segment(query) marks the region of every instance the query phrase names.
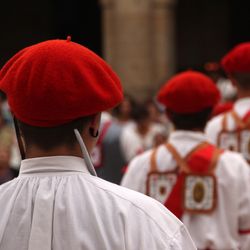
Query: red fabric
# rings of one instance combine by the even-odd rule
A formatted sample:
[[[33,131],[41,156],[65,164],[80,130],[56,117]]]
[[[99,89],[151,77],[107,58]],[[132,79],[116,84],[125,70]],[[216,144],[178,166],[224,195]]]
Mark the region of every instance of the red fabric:
[[[99,168],[101,167],[104,160],[103,147],[103,141],[112,123],[112,121],[107,121],[103,126],[99,137],[97,142],[92,153],[96,151],[100,153],[98,154],[100,157],[97,156],[96,161],[93,161],[94,158],[92,158],[93,164],[95,168]]]
[[[242,235],[245,234],[250,234],[250,229],[245,229],[247,230],[239,230],[238,233]]]
[[[242,122],[247,122],[250,118],[250,111],[248,111],[245,115],[242,120],[244,121]]]
[[[190,157],[188,158],[187,163],[191,172],[191,173],[198,174],[205,174],[208,172],[211,162],[215,148],[213,145],[207,145],[206,147],[199,149],[192,153]],[[181,219],[182,216],[184,211],[183,204],[183,194],[185,177],[185,173],[181,172],[178,177],[177,181],[172,190],[171,193],[168,198],[164,204],[177,218]]]
[[[196,151],[189,157],[187,163],[192,173],[201,174],[205,174],[208,172],[211,162],[214,153],[215,147],[216,146],[211,145],[208,145]]]
[[[128,165],[124,166],[123,166],[121,170],[121,173],[124,174],[126,173],[128,169]]]
[[[108,121],[104,124],[99,137],[97,142],[97,146],[98,144],[102,144],[103,140],[105,136],[108,131],[108,130],[110,127],[112,123],[112,121]]]
[[[0,73],[0,89],[7,94],[9,104],[12,111],[17,118],[26,123],[35,126],[47,127],[60,125],[81,117],[86,116],[109,109],[120,103],[123,97],[121,84],[117,76],[107,64],[98,56],[83,46],[74,42],[63,40],[50,40],[25,48],[11,58],[2,69]]]
[[[164,205],[167,208],[178,218],[181,219],[182,216],[184,211],[182,202],[183,198],[183,190],[185,178],[185,174],[184,173],[180,173],[178,177],[177,181],[172,190],[169,196]]]
[[[193,113],[201,111],[206,108],[215,106],[220,99],[220,94],[214,82],[210,78],[203,74],[195,71],[185,71],[175,76],[165,83],[163,87],[160,90],[157,97],[159,101],[169,109],[177,113]]]
[[[213,110],[212,114],[212,118],[213,117],[225,112],[232,110],[233,106],[233,103],[231,102],[226,102],[224,103],[219,103],[218,106],[217,104]]]
[[[219,63],[215,62],[208,62],[206,63],[205,63],[204,67],[206,71],[211,72],[215,72],[219,70],[220,68],[220,67]]]
[[[246,42],[240,44],[235,47],[225,55],[222,59],[221,64],[225,71],[230,74],[231,73],[250,73],[250,42]]]

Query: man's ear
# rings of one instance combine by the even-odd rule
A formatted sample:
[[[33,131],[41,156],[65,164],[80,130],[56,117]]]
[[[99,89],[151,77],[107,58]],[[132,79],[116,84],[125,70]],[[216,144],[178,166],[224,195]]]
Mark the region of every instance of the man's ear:
[[[94,115],[93,116],[90,122],[89,129],[89,134],[92,135],[90,136],[95,138],[98,137],[99,133],[100,122],[101,118],[101,113],[98,113]]]

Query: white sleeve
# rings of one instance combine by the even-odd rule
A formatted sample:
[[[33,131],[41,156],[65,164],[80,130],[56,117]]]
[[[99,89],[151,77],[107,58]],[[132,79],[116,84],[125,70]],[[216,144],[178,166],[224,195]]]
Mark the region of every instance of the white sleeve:
[[[185,226],[168,210],[161,204],[155,200],[150,198],[146,199],[141,199],[138,195],[138,200],[144,209],[139,209],[133,210],[131,209],[128,215],[129,222],[126,226],[126,231],[127,233],[125,237],[127,240],[126,249],[129,250],[138,250],[136,249],[145,250],[195,250],[196,248]]]
[[[239,209],[239,232],[241,248],[239,249],[245,250],[249,250],[250,248],[250,168],[248,164],[244,161],[244,163],[242,159],[242,165],[244,165],[240,174],[240,177],[242,181],[240,182],[239,191],[240,196]]]
[[[125,173],[121,182],[121,185],[128,188],[145,194],[146,192],[146,183],[147,175],[149,164],[149,160],[147,159],[150,152],[146,152],[141,155],[138,156],[133,159],[128,166],[126,173]]]
[[[217,139],[222,127],[222,122],[221,117],[223,116],[219,116],[212,119],[212,120],[208,122],[205,129],[205,133],[207,137],[208,140],[215,145],[217,145]]]
[[[170,247],[171,250],[192,250],[197,249],[186,228],[183,226],[175,235],[174,239],[173,237],[172,245]]]
[[[140,144],[137,139],[138,138],[134,138],[134,136],[130,133],[129,129],[127,129],[125,128],[122,132],[121,136],[120,141],[121,150],[124,156],[127,163],[140,152],[142,151],[142,148]]]

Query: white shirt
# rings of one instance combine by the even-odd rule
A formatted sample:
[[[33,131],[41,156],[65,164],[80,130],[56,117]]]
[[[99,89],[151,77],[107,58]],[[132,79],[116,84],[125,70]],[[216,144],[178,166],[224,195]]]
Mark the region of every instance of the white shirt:
[[[154,146],[154,140],[156,135],[161,134],[166,134],[166,129],[163,125],[159,124],[152,124],[149,129],[149,131],[143,136],[138,133],[136,124],[132,124],[134,125],[126,126],[122,132],[120,141],[121,145],[121,149],[127,162],[128,162],[134,157],[142,152],[151,148]]]
[[[211,214],[205,215],[194,215],[184,212],[182,220],[187,227],[198,249],[204,249],[208,248],[216,250],[224,250],[239,249],[240,245],[245,250],[250,250],[250,171],[248,166],[244,159],[237,153],[230,152],[226,151],[221,155],[217,164],[215,175],[217,179],[218,201],[216,209]],[[147,177],[150,167],[150,161],[152,149],[134,158],[128,167],[128,170],[123,179],[121,185],[146,194],[146,183]],[[183,158],[195,147],[200,143],[205,141],[206,137],[202,133],[198,133],[182,131],[178,131],[170,133],[169,141]],[[158,170],[162,172],[174,170],[177,164],[171,155],[163,144],[157,151],[156,159]],[[249,233],[240,235],[238,232],[240,230],[249,231]]]
[[[219,133],[222,131],[222,122],[223,116],[226,114],[220,114],[209,121],[206,127],[205,132],[208,138],[211,143],[217,144],[217,141]],[[250,98],[242,98],[235,102],[235,103],[233,108],[237,114],[240,118],[243,118],[250,109]],[[228,117],[227,115],[227,124],[228,130],[233,131],[235,130],[236,126],[235,121],[232,116],[231,113]]]
[[[138,193],[105,181],[97,177],[91,176],[87,170],[83,159],[77,157],[58,156],[54,157],[35,158],[22,161],[19,177],[5,184],[0,187],[0,250],[7,250],[115,250],[145,249],[150,250],[180,249],[191,250],[195,249],[189,235],[181,222],[177,219],[159,203]]]

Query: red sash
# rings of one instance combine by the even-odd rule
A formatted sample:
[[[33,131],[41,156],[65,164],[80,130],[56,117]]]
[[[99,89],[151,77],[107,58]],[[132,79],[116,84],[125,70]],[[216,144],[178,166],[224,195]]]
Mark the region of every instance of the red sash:
[[[168,198],[164,204],[167,208],[179,218],[181,218],[183,214],[184,210],[183,203],[183,195],[184,183],[186,174],[192,173],[193,174],[209,174],[213,173],[216,166],[217,161],[221,151],[214,146],[206,143],[202,143],[186,156],[186,160],[182,159],[178,153],[175,149],[170,143],[166,145],[169,151],[173,156],[179,167],[179,174],[176,182]]]

